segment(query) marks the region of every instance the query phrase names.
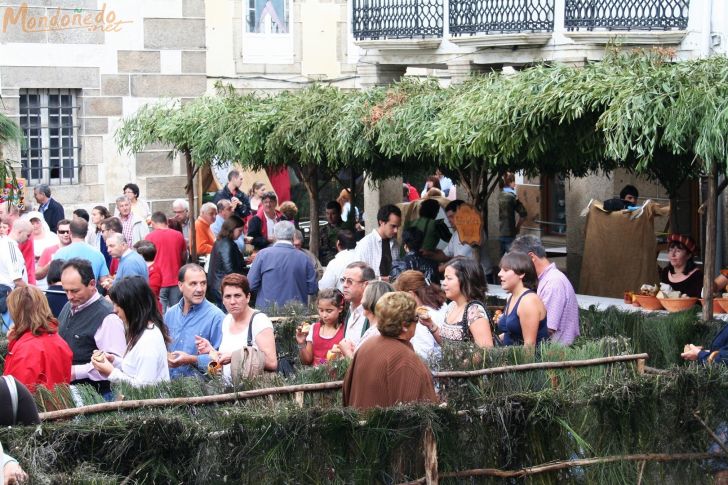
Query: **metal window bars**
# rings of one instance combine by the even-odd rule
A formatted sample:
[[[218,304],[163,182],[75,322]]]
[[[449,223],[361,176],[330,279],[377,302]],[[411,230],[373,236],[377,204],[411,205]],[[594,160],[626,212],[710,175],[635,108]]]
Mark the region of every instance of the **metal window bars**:
[[[407,39],[433,37],[442,37],[443,33],[444,15],[443,0],[353,0],[353,16],[352,20],[354,36],[357,40],[369,39],[373,40],[386,39]]]
[[[568,30],[573,31],[583,29],[591,32],[596,29],[615,30],[657,30],[686,29],[688,21],[689,0],[566,0],[565,11],[565,25]]]
[[[75,102],[75,94],[69,90],[21,90],[20,95],[20,125],[25,137],[26,145],[21,151],[21,176],[31,183],[72,184],[77,182],[79,164],[78,125],[73,122],[78,119],[78,107]]]
[[[554,0],[450,0],[449,5],[449,27],[451,35],[458,36],[466,34],[473,35],[480,33],[490,34],[530,32],[552,32],[554,25]]]

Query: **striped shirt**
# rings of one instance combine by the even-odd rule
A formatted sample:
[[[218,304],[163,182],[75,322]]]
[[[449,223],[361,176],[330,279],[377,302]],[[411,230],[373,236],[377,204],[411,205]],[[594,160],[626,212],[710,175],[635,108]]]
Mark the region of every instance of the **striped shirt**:
[[[27,283],[27,273],[24,259],[16,241],[8,236],[0,238],[0,284],[15,288],[15,280],[21,279]]]

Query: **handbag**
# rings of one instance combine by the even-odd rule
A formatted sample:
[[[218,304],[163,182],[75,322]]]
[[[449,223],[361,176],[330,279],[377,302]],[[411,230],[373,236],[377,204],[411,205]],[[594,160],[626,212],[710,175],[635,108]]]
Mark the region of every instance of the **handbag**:
[[[234,351],[231,356],[231,372],[232,380],[235,385],[243,380],[256,377],[264,373],[265,355],[263,352],[253,345],[252,327],[254,318],[260,312],[254,312],[251,318],[248,326],[247,345],[238,350]]]
[[[245,379],[249,379],[264,374],[265,354],[253,345],[252,327],[254,318],[259,312],[255,311],[248,326],[247,345],[231,354],[231,374],[234,385]],[[295,373],[294,367],[290,357],[281,355],[280,346],[276,343],[276,350],[278,358],[277,372],[285,377],[289,377]]]
[[[485,310],[486,307],[483,303],[477,300],[472,300],[466,304],[461,322],[462,332],[462,341],[472,341],[472,335],[467,321],[468,317],[468,312],[471,305],[478,304],[482,306]],[[496,329],[492,328],[491,321],[486,309],[486,314],[485,318],[491,328],[491,332],[495,346],[503,346],[502,342],[498,336]]]

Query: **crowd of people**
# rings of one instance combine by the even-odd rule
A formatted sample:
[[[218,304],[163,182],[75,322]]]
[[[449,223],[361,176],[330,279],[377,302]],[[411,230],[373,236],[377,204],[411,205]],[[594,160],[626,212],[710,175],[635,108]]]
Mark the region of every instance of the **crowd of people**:
[[[344,387],[344,404],[361,408],[437,398],[428,367],[443,354],[445,341],[464,341],[485,349],[503,345],[537,346],[544,341],[570,346],[580,334],[578,300],[569,279],[549,260],[540,238],[518,234],[519,223],[508,221],[500,240],[504,252],[495,271],[490,265],[484,229],[480,245],[461,242],[455,221],[465,202],[439,198],[456,190],[452,183],[443,183],[441,172],[430,180],[413,219],[405,221],[400,206],[388,204],[377,210],[377,225],[363,238],[344,216],[360,218],[345,189],[337,201],[328,202],[317,255],[303,248],[304,237],[297,229],[295,204],[278,205],[276,194],[257,182],[246,195],[241,174],[234,169],[212,202],[202,204],[197,221],[191,221],[186,200],[174,200],[171,216],[149,209],[135,184],[127,184],[112,213],[104,206],[75,211],[70,219],[45,185],[34,188],[38,210],[24,213],[4,203],[0,215],[0,310],[9,343],[4,373],[32,393],[39,387],[87,383],[106,399],[114,399],[112,383],[146,386],[172,379],[219,374],[227,383],[290,367],[290,361],[278,353],[273,323],[266,312],[293,302],[316,304],[317,318],[296,328],[299,364],[317,366],[335,359],[351,359]],[[669,239],[669,264],[660,277],[688,295],[700,290],[702,274],[693,261],[696,245],[689,236],[673,235]],[[728,362],[728,331],[724,328],[709,349],[687,345],[682,357],[703,362]],[[511,175],[504,177],[501,212],[509,217],[523,216]],[[488,283],[496,277],[508,296],[504,308],[493,313],[487,303]],[[189,228],[194,222],[197,253],[208,261],[205,266],[189,260]],[[728,284],[728,278],[717,278],[716,286]],[[419,197],[406,188],[406,197]]]

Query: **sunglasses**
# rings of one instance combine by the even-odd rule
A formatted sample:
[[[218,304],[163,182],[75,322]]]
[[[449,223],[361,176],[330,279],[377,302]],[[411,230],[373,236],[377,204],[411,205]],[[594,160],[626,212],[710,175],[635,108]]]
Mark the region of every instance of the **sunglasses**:
[[[70,233],[70,230],[59,230],[58,229],[57,234],[66,234]]]

